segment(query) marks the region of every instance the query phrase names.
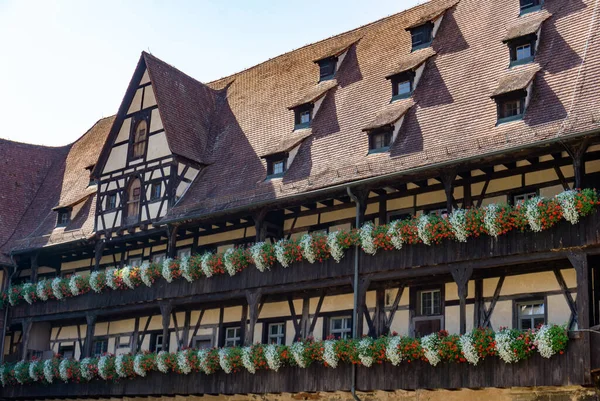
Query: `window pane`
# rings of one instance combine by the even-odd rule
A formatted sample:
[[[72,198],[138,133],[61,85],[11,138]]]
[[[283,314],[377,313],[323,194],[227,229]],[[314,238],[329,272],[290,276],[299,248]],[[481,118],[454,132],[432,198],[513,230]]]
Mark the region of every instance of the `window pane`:
[[[280,174],[284,172],[284,162],[282,161],[278,161],[273,163],[273,174]]]
[[[532,56],[531,48],[531,45],[529,44],[525,44],[527,45],[517,46],[516,51],[516,58],[517,60],[521,60]]]
[[[400,82],[399,81],[397,90],[399,95],[406,94],[411,92],[411,82],[409,81],[403,81],[405,82]]]
[[[309,111],[305,111],[300,114],[300,123],[302,124],[309,123],[310,121],[310,113]]]
[[[518,100],[514,100],[512,101],[508,101],[504,103],[504,117],[508,117],[515,116],[520,114],[520,101]]]
[[[521,319],[521,325],[520,329],[525,330],[531,329],[532,327],[531,322],[532,324],[531,319]]]

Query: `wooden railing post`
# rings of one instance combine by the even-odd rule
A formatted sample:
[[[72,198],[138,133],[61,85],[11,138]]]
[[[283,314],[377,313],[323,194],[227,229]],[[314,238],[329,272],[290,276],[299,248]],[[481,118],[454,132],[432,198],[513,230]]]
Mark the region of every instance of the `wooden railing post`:
[[[258,311],[260,302],[262,295],[261,291],[260,290],[256,291],[246,291],[246,297],[248,305],[249,315],[249,323],[246,327],[246,332],[244,338],[244,344],[248,346],[252,345],[254,342],[254,333],[256,324],[258,317]]]
[[[473,271],[473,267],[465,267],[463,268],[457,268],[452,270],[452,274],[457,286],[460,303],[460,320],[459,322],[460,334],[466,334],[466,299],[468,295],[468,282],[471,276]]]
[[[172,309],[173,309],[172,305],[169,301],[160,303],[160,308],[162,319],[162,334],[163,338],[162,345],[162,350],[168,352],[170,344],[170,336],[169,329]]]
[[[95,333],[95,327],[97,316],[95,313],[86,313],[86,334],[83,352],[83,357],[92,357],[92,351],[93,341]]]

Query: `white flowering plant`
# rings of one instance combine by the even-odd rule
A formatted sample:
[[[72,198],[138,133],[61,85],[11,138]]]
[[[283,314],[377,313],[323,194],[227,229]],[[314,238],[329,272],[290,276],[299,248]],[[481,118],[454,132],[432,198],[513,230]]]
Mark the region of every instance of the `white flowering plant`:
[[[276,259],[275,253],[274,249],[264,242],[258,242],[251,247],[249,251],[253,262],[258,270],[261,272],[263,272],[270,269]]]
[[[91,290],[92,290],[96,293],[101,293],[106,287],[106,274],[105,272],[97,271],[93,271],[90,276],[89,279],[89,283]]]

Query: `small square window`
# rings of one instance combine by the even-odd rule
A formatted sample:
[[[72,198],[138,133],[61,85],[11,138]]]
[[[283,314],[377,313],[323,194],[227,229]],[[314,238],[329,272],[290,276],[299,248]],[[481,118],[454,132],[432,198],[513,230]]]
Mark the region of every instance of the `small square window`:
[[[184,248],[186,249],[181,249],[177,250],[177,258],[180,259],[184,257],[190,257],[191,253],[191,248]]]
[[[520,8],[521,14],[523,14],[539,10],[541,8],[543,0],[520,0]]]
[[[284,158],[275,158],[267,161],[267,178],[274,178],[282,176],[285,172],[287,167],[287,158],[283,157]]]
[[[192,348],[197,349],[210,349],[212,346],[212,340],[210,337],[204,336],[197,336],[193,338],[192,344]]]
[[[419,314],[422,316],[428,316],[437,315],[441,314],[441,292],[438,288],[438,290],[434,290],[422,291],[419,292],[419,299],[420,303]]]
[[[545,324],[545,306],[544,302],[540,300],[540,301],[525,302],[521,302],[516,304],[518,315],[518,329],[523,330],[533,329]]]
[[[427,47],[429,46],[432,40],[432,36],[434,24],[431,22],[422,25],[411,29],[410,30],[412,42],[412,51]]]
[[[437,209],[433,209],[426,212],[427,215],[434,215],[440,217],[445,218],[448,216],[448,212],[447,208],[441,208]]]
[[[300,124],[307,124],[310,122],[311,118],[310,112],[309,110],[305,110],[300,113]]]
[[[157,200],[161,198],[162,186],[160,182],[156,183],[152,183],[151,185],[151,189],[150,200]]]
[[[94,341],[93,348],[93,355],[96,357],[102,356],[103,354],[107,353],[108,349],[108,343],[107,339],[99,339]]]
[[[518,92],[512,93],[496,98],[498,118],[498,124],[515,120],[522,119],[525,112],[526,91],[520,91]]]
[[[517,38],[512,40],[508,42],[510,53],[510,67],[524,64],[529,63],[534,61],[536,43],[537,39],[537,34],[532,34],[526,36]]]
[[[285,323],[272,323],[268,325],[268,336],[267,340],[268,344],[285,345]]]
[[[513,205],[516,205],[521,204],[528,200],[535,198],[538,194],[535,192],[529,192],[527,193],[519,194],[514,196],[513,199]]]
[[[70,210],[61,210],[58,212],[57,223],[56,227],[66,227],[70,222]]]
[[[163,335],[158,333],[151,336],[150,350],[151,352],[155,352],[157,353],[163,350]]]
[[[352,318],[349,316],[345,316],[343,317],[332,317],[330,320],[329,331],[329,335],[330,335],[337,339],[350,339],[352,336]]]
[[[516,59],[518,60],[522,60],[526,58],[528,58],[532,56],[532,48],[530,44],[525,44],[516,47]]]
[[[399,95],[409,94],[412,90],[412,86],[411,81],[402,81],[404,82],[399,82],[397,85],[397,91]]]
[[[142,257],[131,257],[133,258],[129,258],[127,264],[132,267],[138,267],[142,265]]]
[[[237,346],[241,344],[241,328],[239,327],[227,327],[225,333],[224,347],[233,347]]]
[[[411,71],[404,72],[393,76],[389,78],[392,84],[392,101],[403,99],[407,98],[411,96],[414,89],[415,72],[411,70]]]
[[[111,194],[110,193],[107,197],[106,204],[106,210],[112,210],[116,209],[117,205],[117,194],[115,193]]]
[[[317,62],[320,68],[320,81],[323,81],[331,79],[335,76],[337,61],[338,61],[337,57],[329,57],[318,61]]]
[[[152,261],[153,263],[162,264],[166,257],[165,253],[159,253],[161,254],[156,254],[152,256]]]
[[[294,129],[300,129],[309,127],[312,120],[312,114],[313,104],[311,103],[297,108],[294,110],[295,114],[295,124]]]
[[[383,131],[380,131],[369,134],[369,152],[375,152],[384,151],[388,149],[391,144],[392,134],[391,130],[387,130]]]

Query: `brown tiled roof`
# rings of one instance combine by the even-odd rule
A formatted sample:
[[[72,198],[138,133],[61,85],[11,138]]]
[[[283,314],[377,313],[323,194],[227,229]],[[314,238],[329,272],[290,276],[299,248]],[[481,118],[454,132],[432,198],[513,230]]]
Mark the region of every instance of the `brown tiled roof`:
[[[409,54],[404,56],[400,61],[396,63],[386,77],[389,78],[393,76],[407,71],[416,69],[417,68],[431,57],[437,53],[430,47],[418,50]]]
[[[302,105],[314,102],[319,99],[323,96],[331,89],[337,86],[337,82],[334,78],[330,80],[322,81],[304,91],[291,106],[288,107],[290,110]]]
[[[406,29],[411,29],[423,25],[423,24],[434,20],[444,13],[450,8],[457,4],[461,0],[446,0],[442,1],[432,1],[426,4],[423,10],[417,19],[411,24],[406,27]]]
[[[261,157],[264,157],[281,153],[288,152],[299,144],[307,138],[312,134],[312,130],[309,128],[305,128],[303,129],[297,130],[285,137],[275,146],[271,149],[261,155]]]
[[[145,62],[153,87],[159,110],[171,152],[201,164],[207,164],[211,162],[211,147],[214,140],[211,135],[211,123],[214,117],[216,93],[208,87],[150,54],[143,52],[142,56]]]
[[[345,52],[351,46],[361,39],[352,38],[347,41],[332,45],[332,47],[327,49],[323,53],[313,60],[313,62],[316,62],[326,58],[338,56]]]
[[[539,29],[544,21],[545,21],[553,15],[546,10],[541,10],[541,11],[533,13],[526,14],[520,18],[517,22],[508,28],[505,36],[502,42],[506,42],[511,40],[517,38],[531,34],[536,33]]]
[[[512,92],[524,89],[529,85],[541,68],[538,64],[528,64],[521,66],[515,67],[503,74],[498,81],[497,87],[493,92],[491,96],[493,97]]]
[[[452,161],[525,146],[559,136],[600,128],[594,115],[600,107],[600,41],[591,41],[583,69],[579,73],[586,47],[588,30],[593,14],[593,0],[570,2],[547,0],[543,6],[553,15],[544,28],[536,58],[543,71],[534,82],[532,97],[524,120],[512,124],[496,126],[497,112],[494,100],[490,98],[509,69],[509,52],[502,40],[508,28],[519,22],[519,6],[517,1],[461,1],[447,11],[431,47],[437,55],[429,60],[413,97],[415,104],[407,113],[397,141],[386,154],[368,155],[368,143],[362,130],[391,100],[391,84],[385,78],[398,61],[411,54],[411,39],[407,27],[454,2],[434,0],[425,4],[329,39],[287,53],[229,77],[207,84],[211,88],[226,91],[226,101],[215,122],[221,141],[212,151],[224,161],[205,167],[182,199],[169,211],[165,221],[213,214],[301,195],[315,190],[383,175],[398,174]],[[312,133],[301,145],[294,161],[280,182],[265,181],[267,165],[260,157],[291,135],[294,123],[293,112],[286,109],[318,80],[319,67],[312,62],[330,49],[360,37],[360,41],[350,48],[343,64],[336,74],[338,85],[325,97],[318,114],[311,123]],[[523,82],[515,80],[515,85],[502,86],[502,92],[509,87],[523,87]],[[598,32],[597,24],[591,32]]]
[[[71,145],[56,149],[57,154],[50,165],[45,166],[45,175],[41,183],[37,187],[36,194],[32,196],[26,196],[20,199],[31,201],[19,222],[11,239],[0,248],[0,252],[6,253],[12,250],[35,248],[63,242],[89,238],[94,232],[95,186],[89,187],[89,170],[85,170],[90,164],[95,164],[114,120],[114,116],[101,119],[80,138]],[[57,215],[53,208],[61,205],[72,207],[71,221],[66,228],[55,228]],[[23,180],[23,184],[27,186],[27,180]],[[26,158],[30,156],[21,155]]]
[[[414,105],[414,101],[410,98],[396,101],[386,106],[380,111],[376,115],[373,121],[369,124],[363,128],[363,131],[368,131],[383,127],[389,125],[393,124],[406,114],[410,108]]]

